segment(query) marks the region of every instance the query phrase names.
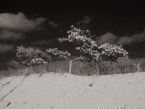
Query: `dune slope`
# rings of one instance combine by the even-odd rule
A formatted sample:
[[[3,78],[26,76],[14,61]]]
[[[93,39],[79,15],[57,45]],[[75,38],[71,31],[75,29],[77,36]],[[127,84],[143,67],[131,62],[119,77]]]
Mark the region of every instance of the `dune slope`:
[[[30,75],[25,77],[26,76],[20,76],[10,77],[4,78],[0,80],[0,109],[106,109],[111,108],[119,109],[117,108],[123,109],[136,108],[141,109],[145,109],[145,72],[140,72],[142,73],[135,73],[125,74],[101,76],[78,76],[74,75],[66,74],[61,75],[61,74],[46,73],[41,76],[37,74]]]

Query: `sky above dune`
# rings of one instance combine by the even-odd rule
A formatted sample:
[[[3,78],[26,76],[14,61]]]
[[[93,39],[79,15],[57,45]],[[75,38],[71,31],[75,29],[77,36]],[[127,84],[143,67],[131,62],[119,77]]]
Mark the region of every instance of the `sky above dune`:
[[[76,1],[53,1],[53,3],[46,1],[42,1],[38,0],[36,1],[30,0],[32,1],[2,1],[0,8],[0,56],[1,60],[8,58],[3,58],[6,54],[10,53],[14,55],[17,44],[18,45],[32,46],[44,48],[57,47],[57,46],[61,48],[56,39],[60,37],[67,37],[67,32],[72,24],[83,29],[90,29],[92,33],[96,36],[96,42],[100,44],[105,42],[112,43],[121,44],[126,49],[130,52],[129,56],[137,57],[141,57],[145,56],[144,45],[145,47],[145,13],[144,4],[139,1],[114,1],[99,1],[95,2],[89,1],[84,1],[80,2]],[[63,45],[62,47],[67,49],[68,46]]]

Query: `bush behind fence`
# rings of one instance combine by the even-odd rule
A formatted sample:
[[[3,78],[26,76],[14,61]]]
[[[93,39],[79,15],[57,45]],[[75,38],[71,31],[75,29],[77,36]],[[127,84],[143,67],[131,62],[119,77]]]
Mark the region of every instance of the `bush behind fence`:
[[[42,65],[35,66],[31,66],[15,70],[11,69],[4,71],[0,71],[1,78],[3,76],[19,75],[26,74],[31,74],[36,73],[40,74],[48,72],[61,73],[69,73],[77,75],[100,75],[117,74],[122,74],[129,73],[140,72],[138,71],[144,72],[145,70],[145,58],[141,58],[143,59],[130,59],[123,61],[125,60],[118,62],[108,62],[110,61],[102,62],[90,62],[72,61],[71,67],[70,65],[70,61],[62,61],[54,62]]]

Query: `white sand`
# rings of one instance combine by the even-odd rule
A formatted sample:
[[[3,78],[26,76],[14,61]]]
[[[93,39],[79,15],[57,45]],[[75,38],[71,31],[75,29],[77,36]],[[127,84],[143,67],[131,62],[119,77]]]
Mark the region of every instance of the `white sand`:
[[[121,74],[117,75],[99,76],[78,76],[66,74],[62,74],[64,75],[49,73],[51,74],[45,74],[41,76],[37,75],[38,74],[28,76],[28,77],[21,76],[4,78],[5,79],[0,80],[0,109],[122,109],[145,109],[145,72],[140,72],[142,73],[132,73],[123,75]]]

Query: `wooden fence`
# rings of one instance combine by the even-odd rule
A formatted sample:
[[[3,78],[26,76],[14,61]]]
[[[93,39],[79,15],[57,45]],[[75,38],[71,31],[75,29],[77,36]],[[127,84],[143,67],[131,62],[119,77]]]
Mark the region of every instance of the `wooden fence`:
[[[20,74],[20,72],[23,72],[28,73],[26,72],[33,73],[43,73],[48,72],[63,73],[67,73],[79,75],[100,75],[117,74],[133,73],[136,72],[145,72],[145,58],[140,58],[142,59],[130,59],[122,60],[119,62],[108,62],[110,61],[102,62],[90,62],[72,61],[61,61],[49,63],[45,65],[34,66],[26,67],[24,71],[19,71],[24,69],[19,69],[15,71],[13,70],[4,71],[0,71],[0,76],[1,74],[6,75],[14,75],[12,74],[8,74],[11,73],[16,72]]]

